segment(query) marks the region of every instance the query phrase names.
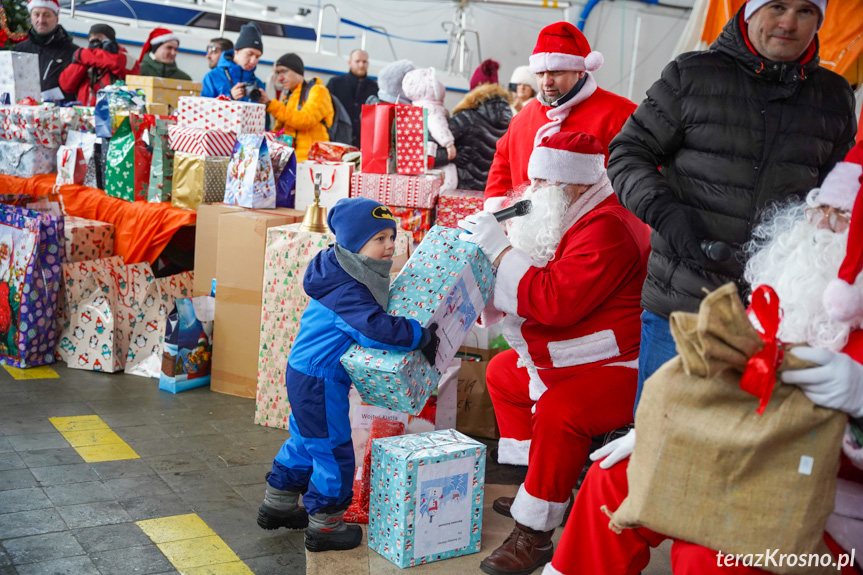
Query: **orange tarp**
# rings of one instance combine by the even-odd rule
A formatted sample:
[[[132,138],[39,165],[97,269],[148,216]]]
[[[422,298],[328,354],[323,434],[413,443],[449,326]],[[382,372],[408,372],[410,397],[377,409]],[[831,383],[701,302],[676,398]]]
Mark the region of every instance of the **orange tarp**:
[[[842,75],[856,62],[863,52],[863,4],[863,0],[842,0],[828,3],[824,24],[819,32],[821,65]],[[745,2],[745,0],[715,0],[710,3],[705,20],[701,38],[709,46],[718,36],[727,22]]]
[[[107,196],[101,190],[78,185],[65,185],[58,188],[63,200],[65,209],[69,215],[111,223],[115,229],[115,254],[123,256],[125,262],[130,264],[145,261],[153,264],[179,228],[196,223],[196,213],[172,207],[167,203],[130,202]],[[0,193],[25,194],[35,196],[46,195],[53,192],[56,175],[41,175],[25,179],[0,174]]]

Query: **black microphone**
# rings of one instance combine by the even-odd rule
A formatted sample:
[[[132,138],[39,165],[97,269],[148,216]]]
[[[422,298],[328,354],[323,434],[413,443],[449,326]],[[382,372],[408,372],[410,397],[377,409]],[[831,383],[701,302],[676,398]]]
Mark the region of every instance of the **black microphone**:
[[[502,222],[511,218],[523,216],[529,213],[531,209],[531,200],[522,200],[517,202],[511,206],[503,209],[493,214],[498,222]]]
[[[700,244],[701,251],[711,260],[718,262],[722,262],[731,258],[733,254],[731,247],[726,243],[721,241],[707,240],[703,240]]]

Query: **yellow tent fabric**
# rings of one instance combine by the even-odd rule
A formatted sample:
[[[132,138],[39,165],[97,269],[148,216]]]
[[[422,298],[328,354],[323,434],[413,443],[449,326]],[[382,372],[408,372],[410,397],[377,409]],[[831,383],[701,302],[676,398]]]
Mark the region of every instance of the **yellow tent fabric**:
[[[842,75],[857,66],[863,50],[863,0],[835,0],[828,4],[824,25],[819,33],[821,65]],[[716,39],[727,22],[745,2],[745,0],[712,0],[706,14],[701,39],[708,46]]]

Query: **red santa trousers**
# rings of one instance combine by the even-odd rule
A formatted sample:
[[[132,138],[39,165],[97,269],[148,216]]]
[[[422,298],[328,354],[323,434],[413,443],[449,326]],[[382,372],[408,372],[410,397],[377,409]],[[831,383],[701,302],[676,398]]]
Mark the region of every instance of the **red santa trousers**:
[[[651,547],[655,547],[669,538],[645,528],[624,529],[619,535],[609,528],[609,516],[601,509],[604,505],[610,510],[616,510],[628,494],[627,471],[628,459],[605,470],[596,465],[591,467],[579,492],[572,512],[551,563],[546,566],[543,575],[637,575],[649,564]],[[716,551],[687,542],[675,540],[670,551],[673,575],[746,575],[769,574],[761,569],[743,566],[719,567]],[[826,533],[824,539],[834,556],[845,553]],[[843,567],[840,575],[857,575],[854,567]]]
[[[586,461],[592,437],[621,427],[631,422],[637,382],[637,371],[628,367],[614,366],[553,368],[539,371],[548,389],[535,404],[529,397],[529,377],[527,369],[517,366],[518,355],[515,350],[508,350],[493,357],[487,371],[487,383],[502,437],[499,453],[506,456],[505,449],[529,449],[527,476],[510,511],[516,521],[533,529],[548,531],[560,525],[570,497]]]

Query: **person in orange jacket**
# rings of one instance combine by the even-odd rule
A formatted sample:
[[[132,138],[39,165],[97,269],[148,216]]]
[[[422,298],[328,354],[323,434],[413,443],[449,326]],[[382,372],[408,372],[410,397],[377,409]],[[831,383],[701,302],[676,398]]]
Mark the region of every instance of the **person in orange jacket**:
[[[328,129],[333,123],[335,115],[331,95],[321,80],[316,77],[308,81],[304,80],[304,63],[298,55],[292,53],[281,56],[276,62],[274,67],[277,82],[284,88],[280,100],[271,98],[262,92],[259,102],[267,106],[267,110],[276,120],[275,131],[284,130],[286,134],[293,136],[297,162],[306,161],[312,143],[318,141],[329,141]]]
[[[89,32],[89,44],[87,48],[78,48],[75,52],[71,63],[60,75],[60,87],[64,92],[76,95],[76,99],[86,106],[95,106],[97,92],[101,89],[117,80],[124,80],[127,75],[136,75],[139,71],[139,63],[116,43],[116,32],[110,25],[100,23],[92,26]]]

